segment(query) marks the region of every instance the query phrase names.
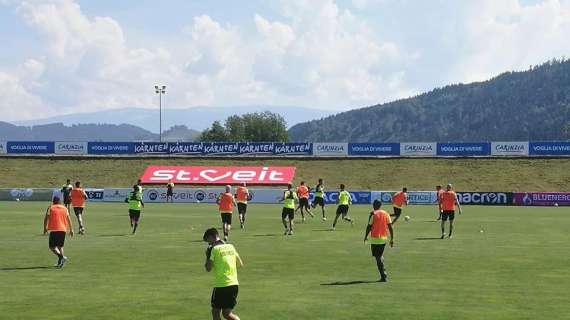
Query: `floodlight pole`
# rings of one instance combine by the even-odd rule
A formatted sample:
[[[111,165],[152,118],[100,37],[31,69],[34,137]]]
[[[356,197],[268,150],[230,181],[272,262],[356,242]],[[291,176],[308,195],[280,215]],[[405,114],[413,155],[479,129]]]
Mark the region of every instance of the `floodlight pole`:
[[[166,87],[165,85],[159,86],[160,85],[155,85],[155,93],[159,95],[159,141],[162,142],[162,94],[165,94],[166,92]]]

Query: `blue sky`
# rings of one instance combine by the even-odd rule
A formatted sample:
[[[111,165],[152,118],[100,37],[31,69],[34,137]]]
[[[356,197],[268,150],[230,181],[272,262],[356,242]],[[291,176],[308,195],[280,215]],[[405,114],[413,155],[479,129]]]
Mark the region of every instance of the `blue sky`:
[[[570,0],[469,0],[459,1],[437,0],[324,0],[222,1],[72,0],[0,0],[0,37],[3,47],[0,51],[0,112],[4,121],[22,120],[83,111],[92,111],[134,106],[155,108],[158,100],[151,88],[156,83],[165,83],[169,89],[164,101],[166,107],[264,105],[281,106],[292,105],[341,111],[403,98],[449,84],[484,80],[508,70],[523,70],[551,59],[570,55]]]

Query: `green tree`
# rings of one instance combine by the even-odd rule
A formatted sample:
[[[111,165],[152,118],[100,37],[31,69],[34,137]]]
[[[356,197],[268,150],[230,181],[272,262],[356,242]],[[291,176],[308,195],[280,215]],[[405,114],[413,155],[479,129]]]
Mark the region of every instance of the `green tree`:
[[[205,130],[200,137],[200,141],[219,141],[242,142],[246,141],[259,142],[267,141],[276,142],[283,142],[288,141],[286,122],[282,116],[268,111],[258,113],[251,113],[240,116],[234,115],[227,118],[223,127],[219,121],[214,122],[211,128]]]
[[[219,121],[214,121],[211,127],[212,128],[207,129],[203,131],[199,138],[200,141],[229,141],[229,136],[226,130],[221,124]]]

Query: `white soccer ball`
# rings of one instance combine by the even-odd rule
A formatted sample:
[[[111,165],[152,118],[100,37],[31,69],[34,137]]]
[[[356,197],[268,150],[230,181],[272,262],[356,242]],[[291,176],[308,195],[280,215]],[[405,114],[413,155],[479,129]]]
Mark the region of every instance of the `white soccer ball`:
[[[409,221],[410,220],[410,216],[406,216],[404,217],[405,221]]]
[[[200,201],[201,200],[196,200],[196,204],[197,202],[199,205]]]
[[[18,198],[14,199],[18,202],[21,200]]]
[[[559,206],[558,203],[554,203],[554,206],[557,207]]]

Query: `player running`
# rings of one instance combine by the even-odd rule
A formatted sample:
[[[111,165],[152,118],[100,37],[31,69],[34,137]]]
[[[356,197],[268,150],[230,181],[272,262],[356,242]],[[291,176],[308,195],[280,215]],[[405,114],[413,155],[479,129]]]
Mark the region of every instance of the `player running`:
[[[169,201],[169,199],[172,204],[173,202],[173,192],[174,184],[171,179],[167,184],[166,200],[167,204]]]
[[[242,182],[242,185],[237,188],[235,197],[237,201],[238,215],[240,223],[240,228],[243,229],[245,228],[245,218],[247,210],[247,203],[250,198],[250,196],[249,192],[247,188],[246,182]]]
[[[310,211],[309,196],[310,189],[306,186],[304,181],[301,181],[299,186],[297,187],[296,191],[299,201],[298,208],[294,211],[300,210],[302,217],[302,222],[305,222],[305,216],[304,211],[306,210],[309,215],[313,218],[314,218],[314,214]]]
[[[409,205],[408,204],[407,188],[405,187],[399,192],[395,193],[392,197],[393,208],[394,214],[390,216],[395,217],[392,223],[392,225],[396,223],[400,216],[402,212],[403,206]]]
[[[355,222],[348,216],[349,207],[352,203],[352,199],[350,193],[345,190],[345,184],[340,184],[340,190],[337,201],[338,207],[337,206],[336,216],[333,223],[332,230],[335,230],[338,218],[342,215],[342,219],[346,221],[351,223],[351,227]]]
[[[325,210],[324,191],[325,193],[324,188],[323,179],[319,178],[317,186],[315,188],[314,199],[312,204],[312,208],[316,208],[317,204],[321,207],[322,213],[322,220],[326,222]]]
[[[129,211],[130,223],[132,230],[132,234],[135,234],[138,226],[141,214],[141,208],[144,208],[144,204],[142,200],[142,192],[139,191],[140,185],[133,185],[133,191],[129,193],[129,196],[125,200],[126,203],[128,203]]]
[[[384,260],[383,255],[387,241],[388,231],[390,235],[389,243],[392,248],[394,244],[394,232],[390,216],[387,212],[381,209],[382,202],[378,200],[374,200],[373,205],[373,210],[370,214],[368,225],[367,225],[364,238],[364,243],[366,243],[369,233],[371,238],[370,241],[372,256],[375,257],[378,270],[380,274],[380,278],[379,282],[387,282],[387,274],[384,265]]]
[[[221,218],[224,235],[224,241],[228,241],[229,235],[231,228],[233,208],[237,205],[234,197],[231,191],[231,186],[226,184],[225,188],[225,192],[220,194],[215,202],[218,204]]]
[[[64,204],[68,211],[70,210],[71,199],[70,195],[73,188],[72,184],[70,179],[67,179],[65,184],[62,186],[61,191],[63,198],[63,200]]]
[[[443,213],[442,207],[441,196],[444,191],[441,185],[437,185],[436,188],[436,192],[437,192],[436,196],[437,196],[438,212],[439,215],[437,219],[435,220],[437,221],[441,220],[442,216],[442,211]]]
[[[237,273],[237,266],[243,267],[243,263],[234,246],[226,243],[220,239],[216,228],[210,228],[204,233],[203,240],[209,244],[206,253],[205,268],[207,272],[213,271],[214,275],[214,286],[211,297],[212,319],[216,320],[221,319],[220,312],[225,319],[234,320],[240,319],[233,311],[237,303],[239,285]]]
[[[452,184],[448,184],[445,191],[441,194],[442,211],[441,230],[441,239],[444,239],[445,235],[445,222],[449,219],[449,239],[452,239],[453,225],[455,214],[455,206],[456,204],[459,210],[459,214],[462,214],[462,210],[456,194],[453,190]]]
[[[62,268],[68,258],[64,254],[64,245],[66,233],[69,232],[70,236],[74,235],[72,223],[69,217],[69,213],[66,207],[60,204],[60,198],[56,196],[53,199],[53,203],[47,208],[44,220],[44,236],[49,230],[49,249],[59,258],[55,267]]]
[[[297,195],[292,189],[292,185],[288,183],[287,189],[284,193],[281,201],[283,201],[282,218],[282,222],[285,229],[284,235],[293,235],[294,220],[295,208],[295,203],[298,199]]]
[[[78,221],[79,227],[79,234],[83,235],[85,233],[85,229],[83,220],[82,216],[85,206],[85,202],[88,198],[86,193],[81,187],[80,181],[76,181],[75,186],[71,191],[70,198],[71,196],[71,203],[74,212]]]

